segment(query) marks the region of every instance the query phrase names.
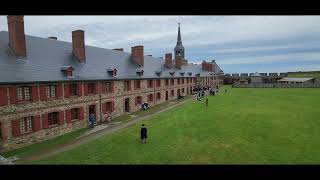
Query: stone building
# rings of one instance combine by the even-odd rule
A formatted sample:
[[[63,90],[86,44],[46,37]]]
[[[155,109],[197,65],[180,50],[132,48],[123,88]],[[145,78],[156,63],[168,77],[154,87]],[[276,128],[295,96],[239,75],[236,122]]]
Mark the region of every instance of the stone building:
[[[97,121],[104,121],[108,115],[116,117],[125,113],[139,110],[142,102],[148,102],[153,105],[176,99],[178,95],[189,95],[197,85],[210,86],[215,86],[220,83],[224,73],[214,61],[200,65],[188,63],[184,56],[185,51],[181,49],[182,45],[179,25],[178,40],[175,50],[175,60],[170,53],[165,53],[165,59],[144,55],[144,45],[139,45],[131,48],[131,53],[124,52],[123,48],[107,49],[85,45],[84,31],[80,30],[72,31],[72,43],[60,41],[56,37],[44,38],[25,35],[24,30],[24,16],[8,16],[8,32],[4,31],[0,32],[0,145],[1,151],[17,148],[63,134],[80,128],[87,127],[89,114],[95,114]]]
[[[262,83],[262,76],[257,72],[251,75],[251,83],[255,84],[256,83]]]

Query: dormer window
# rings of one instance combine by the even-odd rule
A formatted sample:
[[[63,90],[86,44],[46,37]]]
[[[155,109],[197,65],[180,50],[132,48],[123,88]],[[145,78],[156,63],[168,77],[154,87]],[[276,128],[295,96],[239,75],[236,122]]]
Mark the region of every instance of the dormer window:
[[[184,76],[185,72],[180,72],[180,75],[183,76]]]
[[[74,69],[70,66],[61,66],[61,70],[68,78],[72,78],[73,76],[73,71]]]
[[[196,73],[195,76],[200,76],[200,73]]]
[[[192,74],[192,72],[188,72],[188,75],[191,76]]]
[[[144,70],[142,69],[138,69],[137,71],[136,69],[136,74],[139,76],[143,76],[144,72]]]
[[[114,68],[108,68],[107,71],[107,73],[113,77],[116,77],[117,75],[117,69],[116,68],[112,69]]]
[[[162,75],[162,71],[155,71],[155,72],[157,76],[161,76]]]
[[[170,72],[171,77],[172,76],[176,75],[175,74],[174,70],[173,72]]]

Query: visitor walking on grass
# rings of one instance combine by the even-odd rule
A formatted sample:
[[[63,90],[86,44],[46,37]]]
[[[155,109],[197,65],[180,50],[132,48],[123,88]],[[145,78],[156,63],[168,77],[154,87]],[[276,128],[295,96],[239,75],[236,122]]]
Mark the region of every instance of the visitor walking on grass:
[[[95,120],[95,116],[92,112],[92,115],[91,113],[89,119],[91,128],[94,128]]]
[[[142,143],[146,143],[147,135],[147,129],[143,123],[140,131],[141,139]]]
[[[206,109],[208,106],[208,98],[206,98]]]

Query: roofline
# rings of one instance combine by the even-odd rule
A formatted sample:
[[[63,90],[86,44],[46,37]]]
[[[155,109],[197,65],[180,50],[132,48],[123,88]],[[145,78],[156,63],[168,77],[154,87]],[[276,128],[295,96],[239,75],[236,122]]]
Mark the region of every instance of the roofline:
[[[73,82],[80,82],[97,81],[112,81],[129,80],[140,80],[157,79],[166,79],[183,78],[194,78],[199,76],[181,76],[177,77],[175,76],[171,76],[173,77],[159,77],[141,78],[124,78],[106,79],[90,79],[86,80],[86,79],[77,80],[71,79],[73,80],[62,80],[44,81],[26,81],[8,82],[0,82],[0,85],[18,84],[35,84],[44,83],[42,84],[49,83],[55,83],[60,82],[64,83]],[[206,77],[208,76],[200,76],[201,77]],[[208,77],[212,77],[213,76],[209,76]]]

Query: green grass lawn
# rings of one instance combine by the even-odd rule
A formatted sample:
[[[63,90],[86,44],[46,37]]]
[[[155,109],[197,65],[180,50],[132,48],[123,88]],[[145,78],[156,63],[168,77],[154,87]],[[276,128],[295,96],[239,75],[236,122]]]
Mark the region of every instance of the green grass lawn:
[[[102,137],[65,152],[31,163],[36,164],[307,164],[311,163],[316,164],[320,163],[320,108],[320,89],[286,89],[282,88],[270,89],[237,88],[230,89],[228,93],[222,93],[217,96],[209,97],[209,106],[206,110],[204,106],[205,101],[192,101],[130,127]],[[141,123],[145,123],[148,128],[148,142],[140,145],[139,132]]]
[[[1,155],[4,157],[17,156],[27,156],[32,155],[40,151],[47,149],[56,147],[58,145],[64,144],[70,142],[84,133],[88,129],[84,128],[56,137],[55,138],[34,144],[14,150],[1,153]]]
[[[320,72],[298,72],[296,73],[290,73],[289,72],[288,77],[305,78],[320,78]]]

